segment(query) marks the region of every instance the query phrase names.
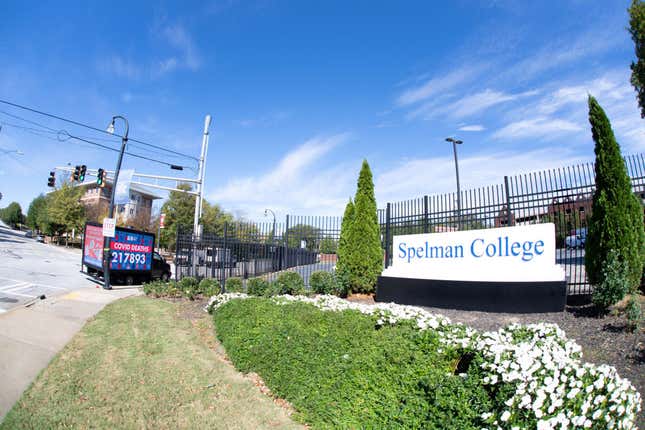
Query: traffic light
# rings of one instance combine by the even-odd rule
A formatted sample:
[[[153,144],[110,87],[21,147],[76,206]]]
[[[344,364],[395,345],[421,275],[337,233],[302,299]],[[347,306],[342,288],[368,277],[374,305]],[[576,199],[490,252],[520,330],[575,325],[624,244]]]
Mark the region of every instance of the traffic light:
[[[49,186],[47,187],[55,187],[55,171],[50,171],[50,172],[47,185]]]
[[[81,165],[80,168],[78,180],[81,182],[85,182],[84,181],[87,169],[87,166],[85,165]]]
[[[104,169],[100,168],[98,170],[96,182],[99,187],[101,188],[105,187],[105,183],[107,178],[107,173]]]
[[[82,166],[78,165],[74,167],[76,168],[75,169],[72,177],[74,181],[78,181],[79,180],[81,167]]]

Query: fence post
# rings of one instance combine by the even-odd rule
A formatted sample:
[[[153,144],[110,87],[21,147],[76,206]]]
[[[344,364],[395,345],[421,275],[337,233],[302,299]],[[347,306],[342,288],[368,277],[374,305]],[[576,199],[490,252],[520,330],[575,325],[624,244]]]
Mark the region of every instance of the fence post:
[[[507,221],[507,226],[511,227],[512,223],[512,216],[511,207],[510,190],[508,176],[504,176],[504,180],[506,199]]]
[[[429,233],[429,199],[427,195],[425,195],[424,198],[424,233]]]
[[[224,254],[220,257],[221,271],[221,290],[224,294],[226,292],[225,288],[226,276],[227,254],[227,230],[228,224],[226,221],[224,224],[224,236],[222,252]],[[231,260],[232,258],[232,252],[231,254]]]
[[[385,268],[389,267],[390,253],[389,249],[390,239],[390,217],[391,205],[388,201],[386,208],[386,218],[385,241]]]
[[[288,253],[289,250],[288,245],[288,240],[289,220],[289,216],[287,213],[286,218],[286,224],[284,236],[283,238],[284,246],[283,260],[284,264],[282,264],[282,270],[286,270],[289,266],[289,262]]]
[[[177,227],[175,257],[175,281],[178,281],[179,263],[179,244],[181,228],[181,224],[178,224]]]

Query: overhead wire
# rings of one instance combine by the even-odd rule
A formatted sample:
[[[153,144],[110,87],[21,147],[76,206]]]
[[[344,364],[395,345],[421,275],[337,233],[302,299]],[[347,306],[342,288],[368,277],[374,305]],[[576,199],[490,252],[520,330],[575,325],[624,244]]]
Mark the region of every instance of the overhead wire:
[[[63,129],[58,130],[28,119],[0,110],[0,113],[7,115],[16,119],[21,120],[44,129],[45,130],[41,130],[9,123],[5,121],[0,121],[6,126],[18,128],[49,139],[64,142],[72,139],[99,147],[100,148],[116,152],[120,152],[120,150],[79,136],[73,135]],[[175,165],[174,164],[135,153],[126,150],[124,153],[133,157],[161,164],[171,167]],[[47,133],[56,134],[56,138],[42,135],[41,133]],[[191,166],[180,166],[183,168],[194,170]]]
[[[107,131],[90,125],[49,113],[1,99],[0,102],[4,104],[52,118],[86,128],[102,133],[120,137],[123,138],[121,135],[110,133]],[[164,151],[177,155],[192,159],[199,162],[199,158],[185,154],[140,140],[128,137],[128,140],[134,142]]]

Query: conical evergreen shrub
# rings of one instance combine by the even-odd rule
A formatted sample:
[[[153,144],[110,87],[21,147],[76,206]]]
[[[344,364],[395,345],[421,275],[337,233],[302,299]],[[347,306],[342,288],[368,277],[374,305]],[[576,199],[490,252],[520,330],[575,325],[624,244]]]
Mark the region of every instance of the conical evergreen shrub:
[[[610,253],[614,251],[627,266],[627,276],[630,288],[636,288],[640,281],[645,257],[645,233],[643,229],[643,207],[632,191],[624,161],[607,116],[594,97],[588,96],[589,119],[595,144],[595,178],[596,188],[593,198],[592,214],[589,222],[585,248],[585,264],[588,281],[598,289],[604,284],[605,273],[602,269],[607,266]]]
[[[364,159],[358,180],[357,190],[354,202],[354,218],[349,231],[349,252],[347,256],[350,275],[351,292],[370,293],[374,292],[377,279],[383,269],[383,254],[381,246],[376,202],[374,194],[374,188],[371,171],[368,163]]]
[[[341,290],[345,293],[349,291],[350,283],[350,277],[348,257],[349,253],[349,231],[354,218],[354,205],[350,197],[350,199],[346,206],[341,225],[341,230],[337,252],[336,277],[338,283],[341,287]]]

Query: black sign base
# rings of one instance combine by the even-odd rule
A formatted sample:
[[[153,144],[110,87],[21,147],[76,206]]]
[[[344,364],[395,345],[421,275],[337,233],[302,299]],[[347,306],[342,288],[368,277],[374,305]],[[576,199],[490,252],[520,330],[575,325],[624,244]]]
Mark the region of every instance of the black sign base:
[[[394,302],[400,304],[435,307],[441,308],[492,312],[529,313],[560,312],[565,309],[567,293],[567,286],[566,281],[535,282],[488,282],[466,281],[436,280],[378,276],[375,301],[380,302]]]

